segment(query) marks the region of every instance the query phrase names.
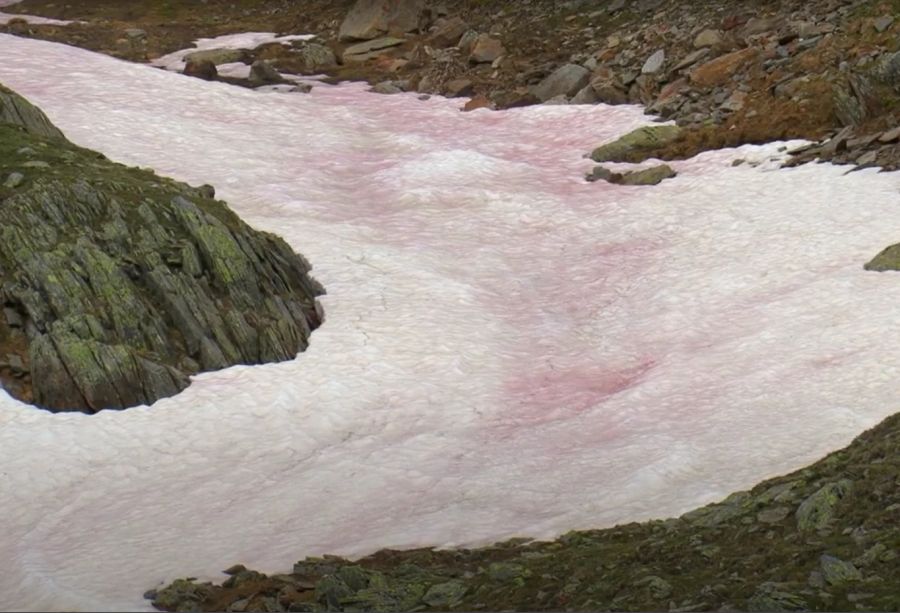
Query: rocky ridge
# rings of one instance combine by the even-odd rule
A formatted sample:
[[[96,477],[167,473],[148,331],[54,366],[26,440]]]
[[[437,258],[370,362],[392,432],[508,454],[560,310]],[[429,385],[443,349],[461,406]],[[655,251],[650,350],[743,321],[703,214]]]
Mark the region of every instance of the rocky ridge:
[[[900,599],[895,579],[900,571],[900,495],[900,416],[895,415],[855,439],[849,446],[804,469],[761,483],[749,491],[738,492],[721,501],[671,519],[621,525],[603,530],[573,531],[549,543],[518,539],[479,549],[384,551],[353,561],[333,556],[305,558],[284,574],[265,575],[238,565],[223,571],[229,576],[220,586],[183,579],[145,594],[161,610],[240,611],[497,611],[501,610],[728,611],[899,611]]]
[[[212,186],[193,188],[142,170],[122,166],[67,141],[39,110],[8,89],[0,88],[0,204],[4,217],[0,237],[0,381],[11,395],[53,411],[95,411],[148,404],[181,391],[189,384],[189,375],[235,364],[254,364],[292,359],[308,345],[310,332],[321,324],[322,314],[315,297],[325,292],[308,274],[311,266],[278,237],[251,229],[215,197]]]
[[[413,92],[468,97],[467,108],[504,108],[533,104],[642,104],[652,113],[687,128],[680,138],[657,151],[662,159],[686,158],[704,149],[803,137],[820,143],[798,153],[795,164],[819,159],[894,168],[898,162],[897,142],[888,131],[897,125],[900,14],[895,4],[881,0],[769,0],[749,5],[731,0],[691,4],[672,0],[531,0],[527,2],[386,0],[293,3],[280,0],[229,2],[220,0],[141,3],[140,10],[101,0],[66,7],[47,0],[27,0],[8,9],[85,22],[64,27],[11,23],[6,30],[85,46],[130,59],[145,60],[189,45],[194,38],[246,30],[316,33],[316,41],[266,45],[245,50],[241,62],[264,60],[282,73],[327,75],[331,80],[366,79],[381,93]],[[833,147],[824,144],[849,128]]]

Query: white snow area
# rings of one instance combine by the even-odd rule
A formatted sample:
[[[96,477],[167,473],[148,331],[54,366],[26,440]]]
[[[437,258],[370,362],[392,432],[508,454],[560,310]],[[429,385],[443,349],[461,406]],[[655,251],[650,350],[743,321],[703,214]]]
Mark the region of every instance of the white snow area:
[[[680,176],[651,188],[585,182],[586,151],[649,121],[636,106],[541,106],[501,112],[459,112],[460,100],[367,94],[365,84],[317,87],[309,94],[266,93],[195,79],[47,42],[0,35],[0,81],[35,102],[74,142],[195,185],[208,182],[252,226],[277,233],[310,260],[325,289],[326,322],[293,362],[204,373],[182,394],[147,407],[96,414],[52,414],[0,397],[0,560],[0,607],[7,609],[149,610],[142,592],[181,575],[222,581],[220,570],[238,562],[266,572],[285,571],[306,555],[329,553],[357,556],[385,547],[479,545],[514,536],[551,537],[565,531],[676,515],[816,460],[898,409],[900,380],[900,274],[864,272],[863,262],[900,237],[900,176],[824,165],[777,169],[778,144],[707,153],[675,165]],[[761,163],[731,167],[737,156]]]
[[[185,66],[185,56],[196,51],[216,49],[253,49],[261,45],[274,42],[287,43],[296,40],[309,40],[315,38],[315,35],[292,35],[278,36],[274,33],[251,32],[225,35],[212,38],[202,38],[195,41],[195,48],[180,50],[160,57],[152,61],[151,65],[174,71],[182,71]]]
[[[0,25],[4,25],[14,18],[23,19],[29,23],[36,25],[67,25],[73,22],[66,20],[59,20],[41,17],[37,16],[10,14],[0,11]],[[0,0],[0,8],[17,4],[22,0]]]

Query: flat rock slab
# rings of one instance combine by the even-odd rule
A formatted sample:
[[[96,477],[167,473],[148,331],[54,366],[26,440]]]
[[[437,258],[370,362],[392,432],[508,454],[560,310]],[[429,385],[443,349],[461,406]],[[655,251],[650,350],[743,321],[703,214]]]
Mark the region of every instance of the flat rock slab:
[[[378,55],[381,51],[404,44],[406,40],[401,38],[389,37],[383,37],[377,39],[355,44],[348,47],[344,50],[343,55],[344,60],[349,61],[361,61],[361,58],[370,58]]]

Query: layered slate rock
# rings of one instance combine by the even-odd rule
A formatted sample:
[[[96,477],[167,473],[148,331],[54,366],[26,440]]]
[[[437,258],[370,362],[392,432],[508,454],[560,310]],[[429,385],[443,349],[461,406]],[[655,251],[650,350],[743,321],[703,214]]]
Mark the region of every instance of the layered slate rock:
[[[0,231],[0,380],[11,395],[53,411],[117,409],[150,403],[186,388],[191,374],[237,365],[291,360],[308,346],[311,331],[320,325],[322,317],[316,298],[325,291],[309,274],[310,265],[279,237],[252,229],[215,197],[212,187],[193,188],[146,171],[112,163],[99,154],[70,144],[40,111],[7,90],[2,90],[4,106],[11,100],[17,115],[5,111],[0,126],[0,201],[4,221]]]

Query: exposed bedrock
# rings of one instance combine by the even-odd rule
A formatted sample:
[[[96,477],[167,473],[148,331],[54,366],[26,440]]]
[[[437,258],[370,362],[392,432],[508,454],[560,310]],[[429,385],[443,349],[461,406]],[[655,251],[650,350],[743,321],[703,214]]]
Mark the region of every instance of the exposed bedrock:
[[[100,154],[74,146],[36,108],[8,90],[0,89],[0,288],[0,380],[11,395],[53,411],[122,409],[176,394],[189,384],[189,375],[237,364],[257,364],[291,359],[308,346],[310,334],[323,320],[316,297],[325,291],[309,274],[310,264],[278,237],[251,228],[215,197],[211,187],[194,188],[145,171],[110,162]]]

